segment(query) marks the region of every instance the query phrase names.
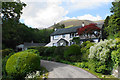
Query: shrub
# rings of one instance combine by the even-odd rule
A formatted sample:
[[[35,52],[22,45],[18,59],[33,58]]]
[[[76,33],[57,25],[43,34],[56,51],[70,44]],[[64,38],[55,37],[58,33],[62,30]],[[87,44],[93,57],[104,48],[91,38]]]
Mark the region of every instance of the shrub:
[[[38,50],[33,49],[29,49],[23,52],[28,53],[26,52],[30,53],[33,53],[39,55],[39,54]]]
[[[9,57],[15,53],[10,53],[9,55],[4,57],[3,59],[2,57],[2,79],[4,80],[8,80],[6,79],[10,78],[7,74],[5,67],[6,67],[6,63]]]
[[[64,57],[64,51],[65,51],[67,47],[61,46],[57,47],[56,47],[52,56],[56,58],[54,59],[56,60],[60,59],[64,59],[63,55]],[[57,57],[55,57],[55,56],[56,56]]]
[[[53,54],[56,47],[54,46],[52,47],[47,47],[49,48],[45,49],[44,54],[44,56],[51,56]]]
[[[88,63],[87,62],[83,62],[79,63],[81,62],[77,62],[73,64],[76,66],[82,68],[88,68]]]
[[[91,47],[90,48],[90,52],[89,57],[90,59],[94,59],[94,62],[92,63],[97,63],[100,65],[95,65],[96,71],[96,72],[100,72],[104,74],[109,73],[112,71],[113,65],[116,65],[114,64],[118,65],[119,64],[120,56],[119,57],[120,53],[119,55],[120,52],[119,47],[118,49],[120,43],[119,39],[115,40],[110,39],[110,40],[101,41],[95,45]]]
[[[38,50],[40,56],[44,56],[44,51],[49,47],[45,47],[42,46],[38,47],[31,47],[28,49],[34,49]]]
[[[47,57],[47,60],[51,61],[52,59],[52,57]]]
[[[81,45],[81,49],[82,57],[81,56],[82,60],[83,61],[88,61],[89,50],[91,46],[95,45],[93,44],[96,44],[89,41],[85,41],[87,42],[83,42]]]
[[[120,47],[119,49],[112,51],[111,56],[112,59],[115,65],[116,68],[119,64],[120,66]]]
[[[70,46],[65,50],[64,54],[64,58],[69,61],[76,62],[74,61],[79,61],[81,59],[81,55],[80,48],[78,45],[72,45]]]
[[[14,53],[14,50],[12,49],[3,49],[5,50],[0,50],[0,53],[2,53],[2,57],[8,56],[10,53]]]
[[[40,57],[38,55],[31,52],[28,51],[30,50],[16,53],[10,57],[7,61],[6,66],[6,71],[9,76],[13,76],[15,80],[16,79],[24,79],[24,78],[26,75],[27,74],[32,71],[39,69],[40,65]]]

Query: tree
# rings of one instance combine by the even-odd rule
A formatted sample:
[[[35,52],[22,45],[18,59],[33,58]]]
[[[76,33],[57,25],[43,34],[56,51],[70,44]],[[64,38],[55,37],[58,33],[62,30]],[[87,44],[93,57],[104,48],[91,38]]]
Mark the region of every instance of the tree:
[[[104,22],[104,26],[103,24],[101,31],[102,31],[102,40],[106,39],[108,35],[106,31],[104,29],[108,26],[109,18],[110,20],[109,16],[107,16]]]
[[[3,49],[5,45],[6,47],[10,48],[8,47],[15,48],[15,46],[19,41],[20,38],[18,34],[17,36],[17,28],[18,28],[20,23],[19,22],[20,16],[22,13],[23,6],[24,7],[27,5],[24,3],[19,1],[17,2],[2,2],[2,9],[1,10],[2,14],[1,12],[2,16],[2,35],[3,33],[2,37],[3,47]]]
[[[95,35],[97,38],[99,36],[100,28],[96,26],[98,25],[94,23],[92,23],[90,24],[85,26],[77,29],[78,33],[78,35],[82,35],[87,38],[91,38],[91,35]]]
[[[61,28],[65,28],[65,25],[63,24],[56,23],[58,24],[54,24],[54,28],[61,29]]]
[[[106,27],[105,28],[106,33],[107,31],[108,37],[109,38],[113,38],[120,37],[120,35],[117,34],[120,34],[120,1],[116,2],[112,2],[113,7],[112,5],[111,12],[113,13],[110,17],[109,21],[108,22],[108,26]]]

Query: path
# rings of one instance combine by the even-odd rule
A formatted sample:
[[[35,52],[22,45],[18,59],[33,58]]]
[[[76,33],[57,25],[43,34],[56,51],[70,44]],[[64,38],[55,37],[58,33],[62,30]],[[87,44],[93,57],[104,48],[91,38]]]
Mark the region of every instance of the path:
[[[56,62],[44,60],[41,60],[41,66],[44,66],[49,72],[48,78],[82,78],[81,80],[101,80],[99,79],[95,76],[88,72],[80,68],[66,64]],[[71,79],[67,79],[69,80]]]

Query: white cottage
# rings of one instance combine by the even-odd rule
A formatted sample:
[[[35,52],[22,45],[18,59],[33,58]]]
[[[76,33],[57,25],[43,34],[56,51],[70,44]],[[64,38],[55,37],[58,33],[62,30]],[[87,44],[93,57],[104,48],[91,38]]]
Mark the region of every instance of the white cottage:
[[[72,39],[75,37],[79,37],[77,34],[77,29],[83,27],[84,25],[83,23],[82,26],[71,27],[69,28],[58,29],[56,30],[51,34],[50,39],[51,40],[50,43],[49,42],[46,46],[48,47],[55,46],[69,46],[73,44]],[[96,42],[98,42],[98,38],[97,38],[93,36],[92,40]],[[85,41],[86,40],[84,37],[83,39],[81,35],[81,37],[82,39],[80,41]],[[98,27],[102,28],[102,26],[103,24],[100,25],[100,23]],[[87,39],[87,40],[91,40],[89,39]]]

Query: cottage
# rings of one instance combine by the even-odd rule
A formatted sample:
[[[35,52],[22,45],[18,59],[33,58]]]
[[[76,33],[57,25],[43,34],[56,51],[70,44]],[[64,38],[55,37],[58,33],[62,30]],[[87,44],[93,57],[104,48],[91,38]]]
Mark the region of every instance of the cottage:
[[[75,43],[71,41],[73,40],[72,39],[75,37],[79,37],[77,34],[77,29],[85,26],[84,25],[83,23],[81,26],[72,27],[68,28],[58,29],[53,32],[50,36],[50,41],[51,39],[50,44],[49,42],[46,46],[50,47],[53,46],[69,46]],[[80,41],[90,40],[92,39],[86,39],[82,36],[80,36]],[[93,36],[92,40],[97,42],[99,38],[97,36],[97,38]],[[98,24],[98,27],[102,28],[102,25],[104,24]]]

